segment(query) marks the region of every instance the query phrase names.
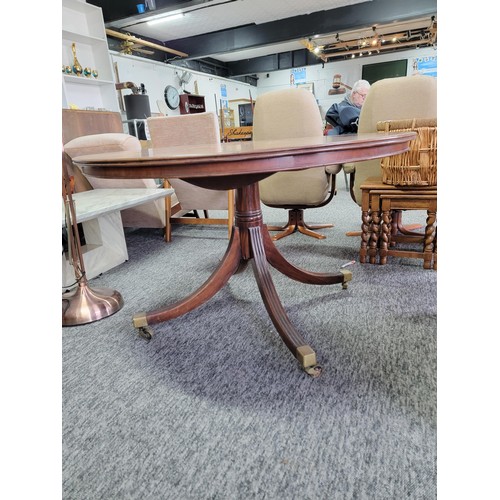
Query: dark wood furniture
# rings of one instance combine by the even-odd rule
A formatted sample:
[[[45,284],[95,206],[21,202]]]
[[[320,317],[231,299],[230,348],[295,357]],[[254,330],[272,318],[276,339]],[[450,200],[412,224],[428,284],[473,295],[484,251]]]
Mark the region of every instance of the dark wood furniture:
[[[345,288],[352,276],[351,272],[344,269],[331,273],[316,273],[299,268],[287,261],[274,244],[263,221],[260,200],[258,182],[277,171],[294,170],[387,156],[400,153],[408,149],[409,141],[416,136],[412,132],[399,134],[366,134],[355,136],[338,136],[272,141],[231,142],[222,144],[164,148],[143,150],[141,154],[127,153],[112,153],[74,158],[75,162],[88,174],[105,178],[182,178],[193,184],[212,189],[236,189],[235,223],[227,250],[220,264],[207,281],[197,290],[183,300],[156,310],[134,315],[133,323],[141,335],[151,338],[149,326],[180,316],[196,308],[214,296],[228,281],[232,275],[243,269],[251,262],[260,293],[269,315],[281,338],[306,372],[312,376],[318,376],[322,369],[317,363],[316,354],[291,323],[282,305],[272,280],[269,264],[290,278],[302,283],[319,285],[340,284]]]
[[[205,97],[203,96],[191,94],[180,94],[180,104],[179,108],[181,114],[186,114],[201,113],[206,111],[205,104]]]
[[[359,258],[361,264],[368,262],[372,264],[379,263],[383,265],[387,263],[387,256],[423,259],[423,268],[437,270],[437,186],[396,186],[384,184],[381,178],[372,177],[366,180],[360,187],[362,194],[361,206],[362,210],[362,231]],[[408,230],[401,224],[402,214],[404,210],[422,210],[427,212],[425,229],[423,233]],[[398,243],[410,244],[411,248],[402,248],[397,246]]]

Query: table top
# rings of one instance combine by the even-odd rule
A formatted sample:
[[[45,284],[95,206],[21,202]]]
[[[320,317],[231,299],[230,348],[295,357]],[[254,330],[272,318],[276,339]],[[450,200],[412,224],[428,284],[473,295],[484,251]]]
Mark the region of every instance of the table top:
[[[77,222],[82,222],[87,221],[108,213],[129,208],[170,195],[175,191],[173,189],[155,188],[114,188],[110,189],[98,189],[72,194],[73,201],[74,200]],[[65,226],[65,208],[63,199],[62,210],[62,225]]]
[[[82,168],[86,174],[102,178],[187,178],[246,177],[246,181],[264,178],[274,172],[296,170],[342,163],[359,161],[402,153],[408,150],[409,142],[416,137],[416,132],[403,132],[401,133],[376,133],[279,140],[234,142],[217,144],[144,149],[137,152],[123,152],[103,153],[76,157],[72,160]],[[231,187],[238,187],[236,180]]]

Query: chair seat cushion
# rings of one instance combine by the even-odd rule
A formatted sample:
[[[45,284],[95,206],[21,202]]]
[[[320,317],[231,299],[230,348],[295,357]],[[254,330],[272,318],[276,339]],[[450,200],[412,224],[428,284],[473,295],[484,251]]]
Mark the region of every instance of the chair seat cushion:
[[[324,167],[318,167],[309,169],[290,172],[279,172],[272,175],[259,183],[260,189],[260,196],[263,203],[270,206],[281,206],[314,207],[320,204],[328,198],[330,186]]]

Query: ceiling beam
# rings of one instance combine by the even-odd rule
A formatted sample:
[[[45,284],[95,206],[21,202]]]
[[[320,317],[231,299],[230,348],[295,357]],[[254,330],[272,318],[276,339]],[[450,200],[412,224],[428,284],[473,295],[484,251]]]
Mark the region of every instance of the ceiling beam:
[[[326,11],[318,12],[257,25],[249,25],[181,39],[168,41],[169,46],[177,50],[189,53],[189,58],[193,59],[211,56],[216,58],[217,54],[221,54],[253,48],[268,44],[272,44],[329,33],[345,31],[381,24],[385,24],[429,16],[437,14],[437,0],[373,0]]]
[[[133,42],[142,45],[150,47],[158,50],[180,56],[181,57],[186,57],[189,55],[183,52],[160,45],[140,38],[132,35],[123,33],[106,28],[106,34],[110,36],[124,40]]]

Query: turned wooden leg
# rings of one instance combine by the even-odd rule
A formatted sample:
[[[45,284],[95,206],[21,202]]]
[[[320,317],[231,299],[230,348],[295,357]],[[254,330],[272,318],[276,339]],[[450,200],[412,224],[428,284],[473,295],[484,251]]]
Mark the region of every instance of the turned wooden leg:
[[[436,219],[436,211],[428,210],[427,215],[426,225],[424,239],[424,247],[423,252],[424,262],[423,267],[426,269],[431,269],[434,250],[435,231]]]
[[[369,261],[371,264],[375,264],[377,259],[378,249],[378,243],[380,231],[380,212],[377,210],[372,210],[371,224],[369,245],[368,252]]]
[[[360,263],[365,263],[367,254],[368,243],[370,239],[371,214],[367,209],[362,212],[361,238],[359,259]]]
[[[384,202],[382,202],[382,220],[380,242],[380,264],[384,266],[387,262],[388,248],[391,242],[391,216],[390,207],[385,206]]]

